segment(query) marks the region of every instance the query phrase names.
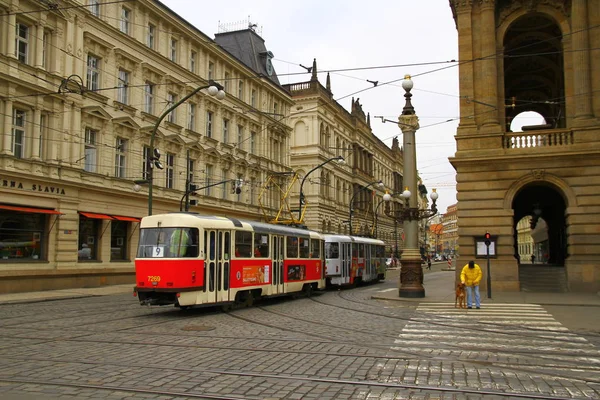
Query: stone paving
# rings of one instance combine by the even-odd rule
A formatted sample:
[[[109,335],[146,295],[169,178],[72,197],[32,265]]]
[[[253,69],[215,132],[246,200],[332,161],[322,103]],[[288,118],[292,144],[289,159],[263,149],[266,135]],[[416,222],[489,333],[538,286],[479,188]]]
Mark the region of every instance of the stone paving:
[[[453,302],[400,302],[373,298],[395,291],[396,281],[391,279],[383,283],[349,290],[331,291],[306,299],[268,301],[251,308],[226,313],[213,309],[195,309],[183,312],[171,307],[142,308],[129,293],[112,292],[103,296],[56,299],[46,302],[0,304],[0,398],[120,399],[146,398],[159,399],[211,398],[234,399],[415,399],[549,398],[600,399],[600,350],[592,333],[583,334],[567,330],[543,305],[487,303],[481,310],[455,310]]]

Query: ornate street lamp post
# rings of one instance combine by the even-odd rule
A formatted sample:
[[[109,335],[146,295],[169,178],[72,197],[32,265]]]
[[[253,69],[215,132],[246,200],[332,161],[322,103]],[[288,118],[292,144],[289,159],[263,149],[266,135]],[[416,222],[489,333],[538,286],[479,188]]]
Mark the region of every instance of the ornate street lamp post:
[[[153,189],[153,174],[154,166],[161,168],[160,160],[160,152],[154,146],[156,134],[159,125],[166,116],[180,105],[203,89],[208,89],[208,94],[215,97],[220,100],[225,99],[225,93],[222,86],[216,82],[211,80],[208,85],[201,86],[193,90],[187,95],[167,109],[158,119],[154,125],[151,135],[149,148],[148,161],[148,165],[146,173],[146,180],[149,185],[148,192],[148,215],[152,215]]]
[[[383,183],[380,179],[380,181],[373,182],[363,187],[362,187],[355,192],[352,197],[349,204],[349,232],[351,236],[353,233],[352,221],[353,209],[353,205],[355,197],[360,193],[365,190],[374,185],[376,185],[381,188],[385,187]]]
[[[431,197],[433,204],[430,211],[419,209],[417,191],[417,179],[415,133],[419,128],[418,118],[411,103],[412,94],[410,92],[413,87],[413,83],[407,74],[401,85],[406,92],[404,96],[406,100],[402,113],[399,117],[399,126],[403,134],[404,164],[403,174],[406,187],[402,195],[406,203],[406,207],[397,211],[395,218],[404,222],[405,246],[401,259],[401,269],[399,287],[399,297],[416,298],[425,297],[425,290],[422,284],[423,278],[423,272],[421,266],[421,256],[418,244],[418,223],[420,219],[428,218],[437,213],[436,202],[438,195],[434,189]]]
[[[313,172],[318,169],[322,167],[326,164],[333,161],[338,161],[338,165],[344,165],[345,161],[344,157],[338,156],[326,160],[309,171],[303,178],[301,182],[300,189],[299,200],[298,219],[298,223],[301,224],[303,223],[306,206],[306,201],[305,196],[303,190],[304,183],[308,176]]]

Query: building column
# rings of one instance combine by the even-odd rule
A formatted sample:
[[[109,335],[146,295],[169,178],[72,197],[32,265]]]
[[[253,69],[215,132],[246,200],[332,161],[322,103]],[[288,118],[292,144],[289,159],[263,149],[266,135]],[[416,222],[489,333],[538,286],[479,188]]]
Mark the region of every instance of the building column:
[[[0,151],[0,154],[12,154],[11,144],[12,136],[12,129],[13,107],[13,102],[10,100],[5,100],[4,103],[4,139],[2,142],[2,147]]]
[[[460,5],[460,3],[455,3],[457,15],[458,40],[459,44],[459,61],[462,62],[458,65],[460,78],[459,81],[460,107],[460,122],[458,132],[460,135],[460,126],[470,125],[474,125],[475,121],[474,117],[475,113],[474,107],[474,103],[467,100],[469,98],[474,98],[474,66],[472,62],[465,61],[473,59],[472,30],[472,11],[471,4],[465,5]]]
[[[7,51],[7,56],[9,57],[16,58],[16,49],[15,45],[16,33],[16,12],[18,12],[15,6],[10,6],[10,13],[8,17]]]
[[[41,131],[42,127],[40,123],[41,121],[41,111],[38,104],[33,112],[32,131],[33,133],[31,143],[31,158],[35,160],[40,160],[40,141]]]
[[[64,115],[63,113],[62,135],[58,138],[58,142],[57,142],[60,147],[60,158],[59,162],[64,165],[73,162],[69,159],[70,155],[69,152],[70,142],[69,137],[70,131],[71,113],[73,110],[73,106],[66,101],[63,107]]]
[[[37,68],[43,68],[44,62],[43,58],[44,54],[44,24],[41,22],[35,25],[35,51],[34,66]]]
[[[496,48],[495,15],[495,0],[483,0],[481,7],[481,53],[482,59],[481,63],[483,74],[482,90],[483,96],[482,102],[486,103],[490,108],[483,114],[483,125],[493,125],[494,127],[498,125],[498,109],[497,104],[498,98],[497,92],[498,82]]]
[[[592,118],[591,98],[590,94],[591,86],[589,39],[589,33],[587,21],[587,0],[572,0],[572,43],[574,72],[573,76],[574,80],[575,104],[575,120],[579,119]]]

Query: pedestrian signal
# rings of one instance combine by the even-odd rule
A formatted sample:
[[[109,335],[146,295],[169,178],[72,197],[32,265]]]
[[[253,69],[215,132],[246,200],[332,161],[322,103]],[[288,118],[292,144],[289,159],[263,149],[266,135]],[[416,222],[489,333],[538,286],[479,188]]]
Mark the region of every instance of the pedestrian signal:
[[[486,246],[490,246],[491,242],[491,236],[489,232],[486,232],[484,236],[485,238],[485,244]]]

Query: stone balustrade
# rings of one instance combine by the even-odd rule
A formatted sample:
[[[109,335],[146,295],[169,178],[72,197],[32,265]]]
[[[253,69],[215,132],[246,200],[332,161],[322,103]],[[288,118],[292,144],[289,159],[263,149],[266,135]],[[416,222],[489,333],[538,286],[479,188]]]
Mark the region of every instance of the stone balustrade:
[[[503,144],[505,149],[510,149],[543,147],[569,146],[574,144],[574,136],[572,130],[539,130],[541,131],[518,132],[508,132],[505,134]]]

